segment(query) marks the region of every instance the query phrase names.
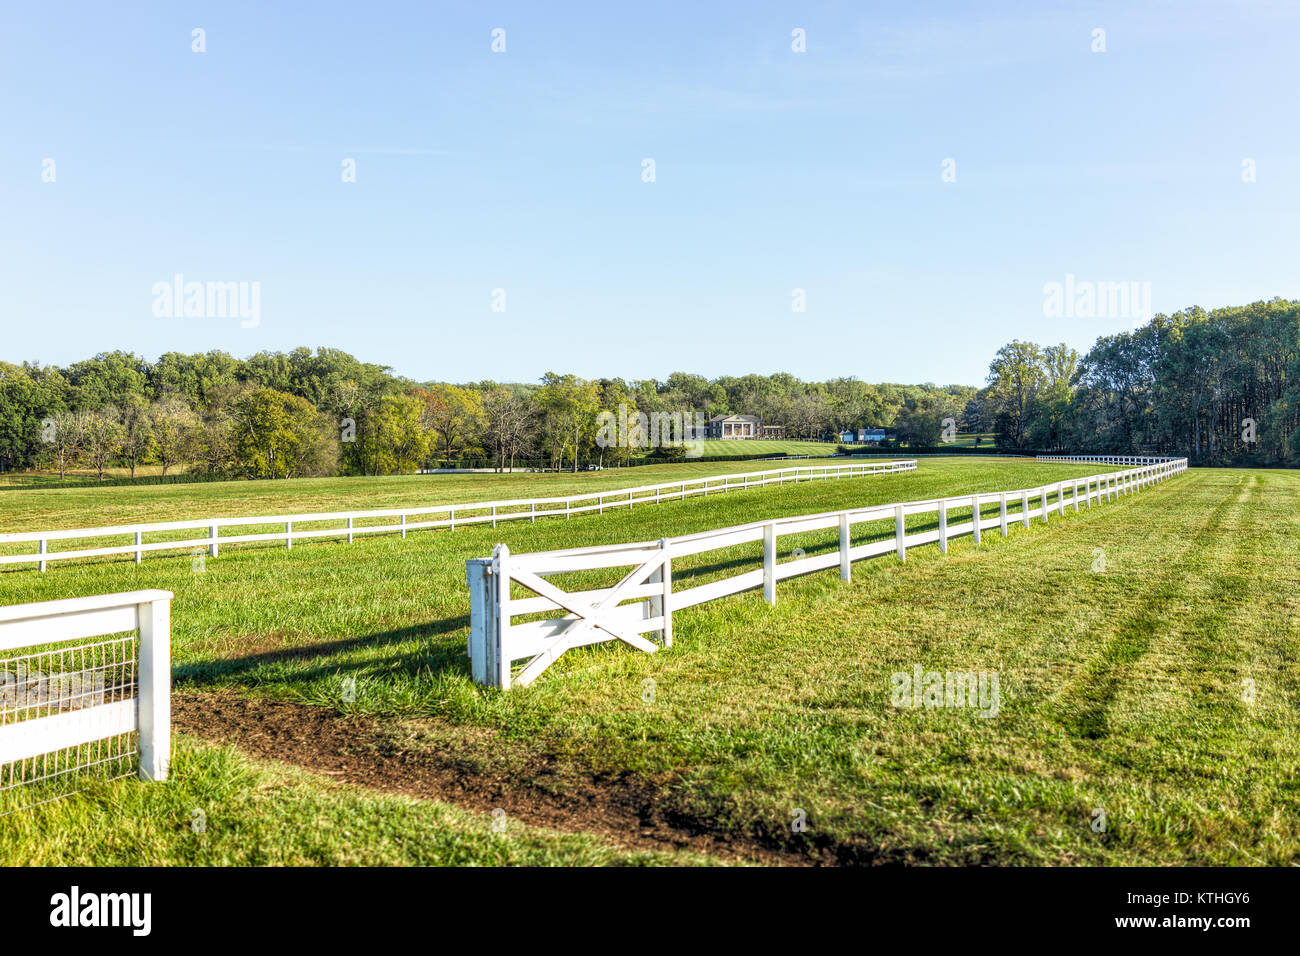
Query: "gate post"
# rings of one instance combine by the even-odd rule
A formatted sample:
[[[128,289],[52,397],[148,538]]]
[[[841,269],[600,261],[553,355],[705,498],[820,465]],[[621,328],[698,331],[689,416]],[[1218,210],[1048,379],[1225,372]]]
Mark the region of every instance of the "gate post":
[[[171,751],[170,691],[171,687],[170,623],[170,598],[143,603],[137,606],[137,618],[139,634],[139,682],[138,687],[139,775],[142,780],[160,782],[167,780]]]
[[[666,648],[672,646],[671,593],[671,571],[670,558],[667,552],[668,544],[667,539],[661,538],[658,543],[662,553],[662,562],[647,580],[647,583],[662,585],[660,593],[647,599],[646,618],[663,617],[663,627],[660,633],[661,645]]]
[[[509,548],[500,543],[494,550],[492,558],[470,559],[466,561],[466,579],[471,599],[471,625],[467,649],[470,657],[473,680],[480,685],[508,689],[510,685],[510,661],[505,644],[508,632],[509,612]]]

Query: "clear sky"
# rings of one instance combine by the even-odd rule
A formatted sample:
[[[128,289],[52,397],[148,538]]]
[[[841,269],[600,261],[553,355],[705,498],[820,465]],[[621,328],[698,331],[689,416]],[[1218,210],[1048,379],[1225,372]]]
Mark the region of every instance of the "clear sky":
[[[1149,281],[1154,312],[1300,296],[1300,7],[1287,2],[947,3],[259,3],[209,2],[0,4],[0,359],[64,364],[112,348],[146,355],[221,348],[240,356],[301,345],[338,347],[419,380],[535,380],[547,370],[633,378],[785,371],[801,377],[981,384],[994,349],[1014,338],[1087,346],[1133,320],[1044,316],[1045,282]],[[156,317],[154,285],[181,273],[187,281],[260,283],[259,319]],[[491,51],[493,29],[505,29],[505,53]],[[805,289],[806,312],[792,311],[793,289]],[[794,29],[806,31],[806,53],[792,51]],[[956,182],[942,181],[944,159],[955,159]],[[192,52],[194,28],[203,28],[206,52]],[[493,289],[504,289],[506,312],[493,312]],[[356,160],[356,182],[341,181],[347,158]],[[1243,182],[1243,159],[1255,161],[1256,182]],[[655,182],[643,182],[643,159],[655,160]],[[1095,28],[1105,30],[1105,52],[1093,52]]]

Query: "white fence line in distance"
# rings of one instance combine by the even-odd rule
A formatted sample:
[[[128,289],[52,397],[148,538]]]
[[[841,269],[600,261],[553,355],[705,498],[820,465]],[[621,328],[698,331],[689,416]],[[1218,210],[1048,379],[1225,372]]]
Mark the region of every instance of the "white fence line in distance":
[[[33,532],[0,533],[0,543],[36,542],[38,549],[34,554],[0,555],[0,565],[35,564],[44,572],[49,561],[132,554],[137,565],[148,552],[182,550],[206,550],[209,557],[217,557],[221,546],[259,542],[283,542],[286,548],[304,539],[346,537],[350,544],[356,535],[398,533],[404,539],[409,531],[490,523],[494,529],[499,521],[536,519],[613,511],[641,504],[666,502],[754,488],[763,488],[810,481],[916,471],[917,463],[914,459],[866,463],[846,463],[829,466],[806,466],[701,478],[558,497],[522,499],[413,508],[204,519],[104,527]],[[49,542],[131,535],[131,544],[51,552]],[[205,529],[205,536],[183,540],[146,542],[145,535],[191,529]],[[222,536],[221,529],[261,525],[284,525],[283,531]],[[344,527],[305,530],[294,526],[319,522],[347,522]],[[357,526],[358,519],[397,518],[397,523]],[[414,521],[408,518],[444,514],[446,518]]]

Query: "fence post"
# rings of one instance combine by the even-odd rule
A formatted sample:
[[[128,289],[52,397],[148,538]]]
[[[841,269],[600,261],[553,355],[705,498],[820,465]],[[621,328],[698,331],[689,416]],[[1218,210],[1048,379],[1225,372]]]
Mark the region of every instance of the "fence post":
[[[39,542],[38,554],[44,556],[47,552],[47,539],[43,538]],[[45,572],[47,568],[47,562],[43,559],[38,562],[40,572]]]
[[[491,523],[494,530],[497,526],[497,508],[494,504],[491,508],[491,515],[492,519]]]
[[[285,525],[286,547],[287,551],[292,549],[292,521],[286,521]]]
[[[978,495],[972,495],[972,502],[973,541],[978,546],[981,542],[980,513],[980,504]]]
[[[137,606],[139,646],[138,726],[139,732],[140,779],[161,783],[167,779],[170,760],[170,698],[171,676],[170,649],[170,598],[143,603]]]
[[[218,556],[219,551],[218,536],[218,522],[212,521],[210,527],[210,537],[209,556],[214,558]]]
[[[1049,512],[1048,503],[1048,488],[1045,486],[1042,490],[1041,498],[1042,506],[1042,519],[1044,524],[1048,523],[1048,516]]]
[[[353,534],[354,520],[350,515],[347,519],[347,527],[348,531],[347,540],[349,544],[353,543]]]
[[[1001,534],[1005,539],[1008,535],[1007,494],[1005,492],[1000,495],[1000,526]]]
[[[136,531],[134,537],[134,542],[136,546],[135,557],[135,564],[141,564],[143,554],[141,549],[142,541],[142,531]]]
[[[455,529],[455,509],[451,508],[449,511],[449,530],[454,531]]]
[[[511,678],[510,657],[507,644],[510,618],[510,583],[509,566],[510,552],[508,546],[503,543],[494,548],[493,569],[495,606],[492,610],[495,618],[493,654],[492,659],[494,667],[492,672],[496,685],[504,690],[509,689]]]
[[[851,581],[850,543],[851,539],[849,514],[845,512],[840,515],[839,524],[840,554],[840,568],[842,581],[847,583]]]
[[[938,503],[939,543],[941,553],[948,553],[947,523],[947,509],[945,500],[940,499]]]
[[[1077,479],[1073,482],[1072,489],[1072,497],[1073,511],[1077,514],[1079,511],[1079,504],[1078,500],[1079,494],[1079,483]]]
[[[535,523],[536,516],[535,512],[536,506],[536,502],[530,502],[530,523]]]
[[[902,504],[896,505],[896,552],[900,561],[905,562],[906,558],[905,523],[904,508]]]
[[[663,618],[663,629],[661,633],[662,647],[672,647],[673,636],[671,596],[672,592],[671,556],[667,539],[661,538],[659,544],[661,549],[664,553],[663,562],[658,572],[658,580],[663,585],[658,608]]]
[[[1028,529],[1030,526],[1029,496],[1027,491],[1022,492],[1022,523],[1024,528]]]
[[[775,605],[776,601],[776,530],[774,522],[768,522],[764,528],[764,592],[765,600],[771,605]]]
[[[400,534],[402,539],[406,539],[407,533],[406,527],[407,519],[406,514],[402,514],[400,517],[401,530]]]
[[[1065,509],[1063,491],[1064,485],[1061,481],[1057,486],[1058,508],[1058,517],[1064,517]]]

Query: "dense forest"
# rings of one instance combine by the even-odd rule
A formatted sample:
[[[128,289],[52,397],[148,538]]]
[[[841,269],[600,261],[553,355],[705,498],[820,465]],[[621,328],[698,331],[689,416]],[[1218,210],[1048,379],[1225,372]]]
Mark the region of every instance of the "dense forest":
[[[1148,452],[1185,456],[1196,464],[1300,464],[1300,301],[1274,300],[1208,311],[1194,307],[1169,315],[1158,315],[1136,331],[1100,338],[1084,357],[1063,346],[1041,348],[1031,343],[1013,342],[1000,349],[990,365],[988,384],[966,416],[997,433],[998,444],[1013,448],[1065,450],[1084,452]]]
[[[900,446],[939,446],[948,417],[964,432],[993,432],[1002,449],[1181,454],[1199,463],[1300,463],[1300,303],[1277,299],[1242,307],[1159,315],[1134,332],[1102,337],[1085,356],[1064,345],[1006,344],[993,356],[985,386],[870,384],[850,377],[809,383],[784,374],[715,378],[676,372],[664,380],[585,379],[548,372],[537,384],[413,382],[333,348],[260,354],[242,360],[222,352],[163,355],[155,362],[123,352],[101,354],[66,367],[0,363],[0,471],[89,469],[101,477],[115,467],[134,475],[141,464],[158,465],[162,473],[265,478],[340,474],[388,475],[467,460],[506,466],[528,463],[575,469],[587,463],[624,464],[650,453],[681,455],[681,449],[652,452],[633,439],[614,447],[598,439],[601,412],[748,413],[786,427],[787,438],[832,439],[843,429],[886,426]]]

